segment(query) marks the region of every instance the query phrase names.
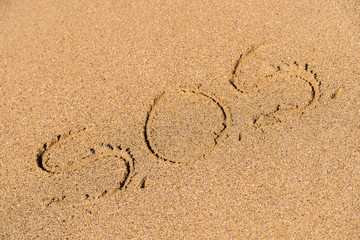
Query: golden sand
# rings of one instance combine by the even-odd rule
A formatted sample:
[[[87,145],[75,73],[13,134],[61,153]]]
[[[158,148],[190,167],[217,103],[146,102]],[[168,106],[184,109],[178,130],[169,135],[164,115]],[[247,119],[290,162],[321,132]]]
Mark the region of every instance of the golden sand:
[[[0,239],[360,239],[360,56],[359,1],[352,0],[290,1],[71,1],[24,1],[0,0]]]

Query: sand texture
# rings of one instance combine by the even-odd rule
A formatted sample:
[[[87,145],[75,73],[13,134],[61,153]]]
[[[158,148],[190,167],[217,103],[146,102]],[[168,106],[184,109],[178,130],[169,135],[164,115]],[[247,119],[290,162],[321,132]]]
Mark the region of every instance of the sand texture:
[[[0,239],[360,239],[360,4],[359,0],[239,1],[130,1],[126,0],[94,1],[24,1],[0,0]]]

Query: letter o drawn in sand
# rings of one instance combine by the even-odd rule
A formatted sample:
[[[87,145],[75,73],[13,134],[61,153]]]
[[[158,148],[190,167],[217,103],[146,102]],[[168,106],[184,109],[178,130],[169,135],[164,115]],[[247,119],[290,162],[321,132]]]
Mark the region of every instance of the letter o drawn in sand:
[[[216,99],[198,90],[181,89],[177,91],[165,93],[155,99],[147,115],[144,132],[146,142],[149,149],[157,158],[170,162],[184,164],[197,159],[216,146],[223,137],[229,125],[229,114],[225,107]]]

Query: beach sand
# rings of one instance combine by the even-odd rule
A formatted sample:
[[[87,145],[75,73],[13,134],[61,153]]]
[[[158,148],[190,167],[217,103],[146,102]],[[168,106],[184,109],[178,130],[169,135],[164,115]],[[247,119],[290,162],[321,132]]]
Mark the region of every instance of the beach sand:
[[[352,0],[290,1],[70,1],[24,1],[0,0],[0,239],[360,239],[360,17],[359,1]]]

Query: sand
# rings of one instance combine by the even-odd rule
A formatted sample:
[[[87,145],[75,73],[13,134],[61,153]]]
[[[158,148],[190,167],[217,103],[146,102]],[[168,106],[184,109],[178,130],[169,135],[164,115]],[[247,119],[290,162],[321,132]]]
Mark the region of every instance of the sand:
[[[23,1],[1,0],[0,5],[0,239],[360,239],[360,54],[359,1],[352,0],[290,1],[55,1]]]

